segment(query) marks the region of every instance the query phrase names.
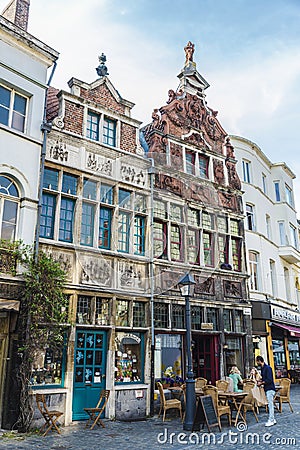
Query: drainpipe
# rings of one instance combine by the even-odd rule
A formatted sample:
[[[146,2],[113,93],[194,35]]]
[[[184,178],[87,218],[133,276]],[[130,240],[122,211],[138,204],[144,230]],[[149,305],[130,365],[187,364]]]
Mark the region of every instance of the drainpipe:
[[[46,153],[47,135],[52,129],[52,124],[46,122],[47,102],[48,90],[52,80],[55,71],[57,66],[57,62],[55,60],[51,72],[49,79],[47,83],[47,87],[45,93],[44,107],[43,120],[41,127],[41,131],[43,132],[43,140],[41,153],[40,164],[39,184],[38,199],[38,206],[36,228],[35,233],[34,252],[34,256],[35,260],[37,260],[39,248],[40,220],[42,207],[42,195],[44,174],[44,170]]]
[[[155,383],[154,362],[155,350],[154,315],[154,260],[153,237],[153,211],[154,201],[153,197],[154,191],[154,177],[155,173],[154,160],[153,158],[148,158],[151,162],[151,166],[148,171],[150,178],[150,217],[149,215],[150,223],[150,253],[149,251],[150,261],[149,273],[150,283],[150,305],[151,327],[151,354],[150,385],[150,415],[153,416],[154,414],[154,389]]]

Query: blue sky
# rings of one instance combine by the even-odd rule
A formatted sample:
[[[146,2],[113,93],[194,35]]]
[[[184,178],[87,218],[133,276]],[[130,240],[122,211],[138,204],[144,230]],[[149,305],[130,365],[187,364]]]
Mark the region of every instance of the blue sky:
[[[98,64],[98,57],[102,52],[106,53],[110,80],[123,97],[136,103],[132,116],[144,122],[150,122],[153,109],[162,106],[168,98],[168,89],[176,89],[178,82],[177,76],[183,66],[185,58],[183,48],[189,40],[195,43],[194,59],[198,70],[211,85],[206,92],[209,106],[219,111],[219,120],[228,133],[241,135],[257,143],[272,162],[285,161],[299,178],[293,186],[300,193],[300,167],[298,130],[300,123],[300,0],[185,0],[84,0],[31,0],[29,27],[28,31],[61,53],[52,85],[68,90],[67,81],[73,76],[87,82],[97,79],[95,68]],[[0,11],[9,1],[0,0]],[[297,208],[300,213],[300,199]]]

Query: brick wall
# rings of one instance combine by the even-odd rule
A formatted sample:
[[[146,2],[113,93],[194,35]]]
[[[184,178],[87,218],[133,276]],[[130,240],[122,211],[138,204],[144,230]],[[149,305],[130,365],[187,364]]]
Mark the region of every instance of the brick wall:
[[[90,90],[85,89],[81,87],[80,91],[80,95],[84,98],[100,104],[105,107],[110,109],[116,112],[124,114],[125,112],[125,107],[117,102],[109,90],[106,85],[100,85],[94,89]]]
[[[8,4],[2,13],[2,16],[24,30],[27,31],[28,26],[29,8],[30,4],[30,0],[14,0]]]
[[[134,127],[125,123],[121,122],[121,128],[120,133],[121,131],[120,144],[120,149],[128,151],[132,153],[136,153],[136,137],[137,129]]]
[[[65,130],[80,135],[82,135],[83,131],[83,118],[84,110],[83,106],[77,105],[66,100],[65,105],[65,115],[64,120],[65,126]]]

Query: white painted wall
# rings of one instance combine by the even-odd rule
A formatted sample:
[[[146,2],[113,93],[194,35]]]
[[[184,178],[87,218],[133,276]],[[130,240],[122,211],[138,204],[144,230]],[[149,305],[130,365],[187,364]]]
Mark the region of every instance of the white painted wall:
[[[298,229],[295,209],[286,202],[285,189],[285,183],[293,190],[293,181],[294,175],[284,163],[272,164],[255,143],[243,138],[232,136],[231,141],[235,149],[235,156],[238,161],[237,170],[242,182],[244,211],[246,215],[246,202],[254,206],[255,230],[249,232],[245,219],[245,225],[247,256],[249,249],[259,253],[259,291],[250,291],[250,298],[260,300],[265,300],[266,296],[280,305],[294,309],[298,306],[295,284],[295,275],[299,273],[299,268],[297,264],[288,262],[278,255],[282,247],[280,240],[278,221],[284,221],[288,238],[290,238],[289,223]],[[250,169],[251,182],[247,183],[243,181],[242,159],[250,162]],[[270,259],[275,262],[276,274],[276,290],[274,298],[272,292],[270,269]],[[287,299],[284,276],[284,268],[288,268],[291,294]],[[275,196],[274,181],[280,181],[281,202],[276,202]],[[267,236],[266,215],[270,216],[271,235],[269,240]],[[262,174],[266,175],[266,193],[263,192]],[[298,258],[300,264],[299,241],[298,248],[291,249]],[[292,246],[291,240],[287,243]]]

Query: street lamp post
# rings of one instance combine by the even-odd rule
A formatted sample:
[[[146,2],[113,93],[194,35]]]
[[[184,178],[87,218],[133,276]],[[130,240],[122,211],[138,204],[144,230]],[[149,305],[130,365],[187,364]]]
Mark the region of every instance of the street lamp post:
[[[196,405],[195,382],[193,375],[192,353],[191,324],[190,298],[193,294],[195,282],[193,276],[187,273],[180,280],[178,283],[182,296],[185,297],[185,301],[186,339],[187,370],[186,379],[186,406],[185,419],[183,425],[183,429],[187,431],[192,431]]]

